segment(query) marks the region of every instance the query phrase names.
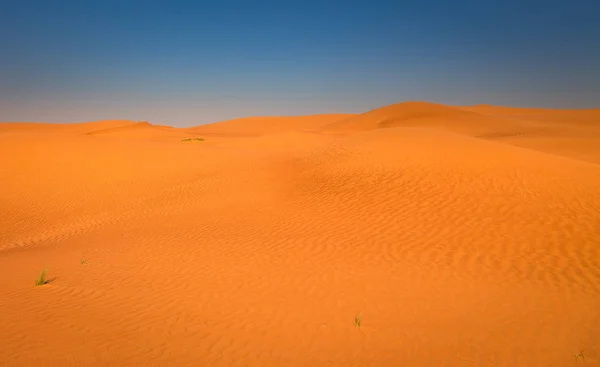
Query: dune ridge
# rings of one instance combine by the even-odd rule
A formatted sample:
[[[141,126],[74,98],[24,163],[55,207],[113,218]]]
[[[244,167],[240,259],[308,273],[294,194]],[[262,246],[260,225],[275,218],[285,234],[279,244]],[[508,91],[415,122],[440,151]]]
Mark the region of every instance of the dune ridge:
[[[283,116],[249,117],[230,120],[199,126],[189,128],[186,130],[200,133],[233,136],[259,136],[267,134],[280,133],[288,131],[301,130],[308,130],[318,128],[325,124],[352,116],[351,114],[316,114],[318,115],[298,116]]]
[[[62,133],[60,132],[79,133],[88,133],[96,130],[116,128],[134,124],[137,122],[126,120],[103,120],[101,121],[74,123],[60,124],[54,124],[35,122],[0,122],[0,132],[18,132],[22,131],[49,132]]]
[[[600,365],[600,233],[598,229],[600,214],[600,114],[598,110],[580,111],[515,109],[489,106],[454,107],[420,102],[390,105],[358,115],[324,115],[238,119],[190,128],[177,128],[132,121],[86,123],[76,126],[44,124],[0,124],[0,343],[0,365],[126,366],[243,366],[537,366]],[[43,268],[48,269],[49,283],[36,288],[33,281]],[[182,137],[205,137],[200,144],[184,144]]]

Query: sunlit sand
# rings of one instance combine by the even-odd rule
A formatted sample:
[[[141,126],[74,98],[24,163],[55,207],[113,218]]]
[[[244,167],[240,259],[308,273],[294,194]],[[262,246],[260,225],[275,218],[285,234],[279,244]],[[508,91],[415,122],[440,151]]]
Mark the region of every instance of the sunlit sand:
[[[142,121],[105,121],[76,124],[0,123],[0,366],[557,366],[600,365],[600,110],[553,110],[482,106],[457,107],[410,101],[355,115],[319,115],[296,117],[253,117],[188,128],[157,126]],[[44,285],[34,284],[45,268]]]

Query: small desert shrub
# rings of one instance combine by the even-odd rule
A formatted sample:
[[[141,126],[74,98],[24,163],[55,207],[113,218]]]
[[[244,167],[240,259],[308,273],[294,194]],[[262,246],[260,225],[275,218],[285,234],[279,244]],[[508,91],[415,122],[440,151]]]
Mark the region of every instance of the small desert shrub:
[[[360,327],[361,325],[361,321],[362,319],[361,314],[357,314],[359,315],[356,315],[354,321],[355,321],[355,325],[356,327]]]
[[[35,284],[36,286],[40,286],[46,284],[47,280],[46,279],[46,271],[45,269],[41,272],[40,276],[36,279]]]
[[[186,139],[182,139],[181,142],[201,142],[205,140],[202,138],[184,138]]]

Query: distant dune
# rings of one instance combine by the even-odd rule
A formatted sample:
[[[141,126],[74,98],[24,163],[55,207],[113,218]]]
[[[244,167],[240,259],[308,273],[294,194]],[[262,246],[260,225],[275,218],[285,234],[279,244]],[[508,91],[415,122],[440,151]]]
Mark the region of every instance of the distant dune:
[[[456,108],[443,105],[423,102],[406,102],[383,107],[343,120],[334,122],[324,128],[328,129],[344,131],[360,131],[369,130],[377,128],[386,128],[428,123],[441,124],[458,119],[464,120],[463,125],[468,123],[475,114]]]
[[[48,132],[62,133],[66,132],[73,133],[87,133],[99,130],[116,128],[134,124],[135,122],[124,120],[105,120],[107,121],[86,122],[82,123],[60,124],[49,124],[32,122],[22,123],[24,122],[2,123],[0,121],[0,132],[23,131]]]
[[[138,122],[122,126],[100,129],[88,132],[85,134],[96,136],[105,136],[125,138],[153,138],[176,137],[180,137],[188,135],[181,130],[168,126],[158,126],[152,125],[147,122]]]
[[[329,123],[347,118],[354,115],[344,114],[325,114],[323,115],[295,116],[291,117],[257,117],[243,118],[231,120],[189,128],[188,130],[197,133],[226,136],[257,136],[267,134],[279,133],[287,131],[300,130],[310,130],[317,129]]]
[[[324,128],[324,130],[349,132],[370,130],[380,128],[405,127],[409,126],[422,127],[434,127],[475,136],[485,136],[491,134],[514,134],[528,127],[529,123],[515,119],[504,118],[508,115],[482,114],[480,109],[472,108],[451,107],[443,105],[423,102],[405,102],[376,109],[354,117],[332,123]]]
[[[558,121],[569,121],[579,123],[589,123],[596,124],[600,116],[600,108],[596,109],[580,109],[576,110],[554,109],[528,108],[519,108],[484,105],[474,105],[476,106],[465,107],[461,107],[461,109],[485,114],[491,114],[503,116],[518,116],[524,118],[537,118]]]
[[[482,106],[455,107],[423,102],[406,102],[355,114],[244,118],[188,128],[178,128],[135,121],[104,121],[76,124],[0,123],[0,345],[0,365],[15,366],[196,366],[544,366],[600,366],[600,110],[556,110]],[[47,284],[35,287],[34,280],[47,268]],[[205,138],[196,144],[182,143],[182,138]]]

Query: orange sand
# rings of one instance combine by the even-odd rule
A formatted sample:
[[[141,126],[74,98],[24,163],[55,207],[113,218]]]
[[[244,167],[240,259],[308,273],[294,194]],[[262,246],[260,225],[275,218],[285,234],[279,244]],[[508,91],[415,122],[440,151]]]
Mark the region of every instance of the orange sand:
[[[0,366],[541,366],[600,365],[600,110],[572,111],[525,109],[485,106],[453,107],[411,101],[360,114],[240,119],[182,130],[140,122],[113,121],[76,124],[0,123]],[[49,283],[36,288],[33,280],[47,267]],[[205,137],[205,142],[182,143],[182,138]],[[360,328],[354,324],[357,314],[362,316]]]

